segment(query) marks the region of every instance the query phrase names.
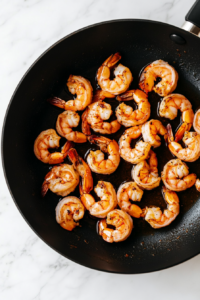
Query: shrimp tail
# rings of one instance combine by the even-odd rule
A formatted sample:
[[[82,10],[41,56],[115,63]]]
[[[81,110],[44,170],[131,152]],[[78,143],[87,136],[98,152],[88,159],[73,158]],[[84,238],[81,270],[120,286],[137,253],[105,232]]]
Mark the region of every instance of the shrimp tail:
[[[133,100],[133,95],[135,91],[136,90],[130,90],[126,92],[125,93],[118,96],[115,98],[119,101],[128,101]]]
[[[42,197],[44,197],[46,194],[49,188],[49,183],[45,180],[43,184],[42,183],[41,192]]]
[[[47,103],[48,102],[53,105],[63,109],[65,109],[65,104],[67,103],[63,100],[57,97],[55,97],[47,99]]]
[[[99,137],[95,135],[90,135],[92,136],[88,137],[88,141],[92,144],[95,144],[99,146],[102,151],[106,153],[108,152],[107,147],[111,141],[111,140],[104,137]]]
[[[105,91],[101,90],[97,90],[94,95],[92,101],[92,103],[100,101],[102,101],[106,98],[115,98],[115,95],[110,93],[110,92]]]
[[[90,136],[91,134],[90,126],[87,120],[88,114],[88,107],[84,112],[81,117],[82,121],[82,131],[86,136]]]
[[[169,144],[174,141],[174,139],[172,129],[171,124],[169,124],[166,126],[167,132],[167,139],[166,139],[168,143]]]
[[[176,133],[175,136],[175,142],[176,142],[180,141],[183,137],[185,132],[190,130],[190,129],[192,125],[192,124],[184,122],[179,128]]]
[[[74,146],[74,143],[70,141],[67,141],[62,148],[61,153],[62,153],[64,158],[68,155],[69,150]]]
[[[119,52],[116,53],[111,55],[103,64],[103,65],[108,67],[109,68],[113,67],[121,58],[121,56]]]

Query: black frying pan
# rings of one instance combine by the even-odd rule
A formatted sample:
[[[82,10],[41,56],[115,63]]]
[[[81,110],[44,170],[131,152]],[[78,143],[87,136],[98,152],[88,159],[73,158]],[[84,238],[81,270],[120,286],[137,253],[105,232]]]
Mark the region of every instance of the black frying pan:
[[[67,100],[71,97],[65,85],[69,74],[82,75],[90,80],[95,90],[96,84],[95,75],[98,68],[109,55],[118,51],[122,54],[122,64],[129,67],[133,74],[134,80],[130,88],[138,88],[138,75],[143,67],[154,60],[163,59],[175,67],[179,74],[178,86],[176,92],[184,94],[192,103],[194,110],[200,107],[200,38],[182,29],[162,23],[150,21],[136,20],[117,20],[94,25],[80,30],[62,39],[46,51],[31,67],[22,79],[15,91],[9,105],[5,118],[2,139],[2,158],[5,175],[10,192],[16,204],[26,221],[42,240],[62,255],[78,263],[88,267],[104,271],[122,273],[141,273],[159,270],[178,264],[200,253],[200,199],[199,194],[194,187],[179,194],[181,206],[181,212],[175,221],[168,227],[158,230],[152,229],[147,222],[141,219],[134,219],[134,229],[131,235],[125,242],[110,244],[104,242],[96,232],[96,219],[90,217],[87,213],[81,223],[82,227],[78,227],[72,232],[67,232],[58,225],[55,220],[55,210],[59,197],[50,192],[42,199],[40,190],[45,174],[49,171],[49,166],[42,163],[33,154],[33,144],[35,139],[41,131],[50,128],[55,128],[55,123],[58,115],[62,110],[51,105],[45,100],[54,95]],[[120,183],[126,180],[131,180],[130,172],[132,165],[122,160],[116,172],[109,176],[98,175],[94,174],[94,183],[101,179],[110,181],[117,189]],[[151,205],[165,206],[161,193],[160,187],[145,193],[140,206]],[[155,151],[158,157],[160,172],[166,162],[172,158],[167,148],[163,145]],[[200,1],[197,1],[187,17],[192,23],[200,27]],[[152,92],[149,97],[152,107],[151,118],[160,119],[157,113],[157,107],[161,97]],[[188,163],[190,170],[200,176],[200,160],[193,163]],[[82,158],[91,145],[89,143],[75,146]],[[171,123],[174,130],[181,121],[177,118]],[[124,130],[123,128],[112,137],[117,140]],[[113,108],[118,104],[116,100],[109,100]],[[169,120],[161,119],[163,123],[167,124]],[[77,189],[73,194],[79,196]]]

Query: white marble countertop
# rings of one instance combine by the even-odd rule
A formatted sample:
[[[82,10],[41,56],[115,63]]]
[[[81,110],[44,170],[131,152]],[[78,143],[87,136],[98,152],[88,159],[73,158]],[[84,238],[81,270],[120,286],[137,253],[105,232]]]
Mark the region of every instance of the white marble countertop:
[[[147,300],[190,299],[194,300],[200,298],[200,286],[199,282],[200,270],[200,255],[180,265],[160,272],[141,275],[114,275],[91,270],[76,264],[66,259],[55,252],[40,240],[24,221],[11,198],[6,185],[2,171],[0,169],[0,299],[4,300],[19,299],[23,300],[42,299],[66,299],[70,300],[87,299],[119,299],[129,297]],[[0,0],[0,38],[1,42],[0,53],[0,91],[1,95],[0,112],[0,127],[2,127],[3,118],[9,101],[13,92],[21,77],[38,56],[46,49],[60,38],[84,26],[105,20],[123,18],[140,18],[163,21],[178,26],[182,25],[184,17],[194,0],[125,0],[121,1],[117,0],[55,0]]]

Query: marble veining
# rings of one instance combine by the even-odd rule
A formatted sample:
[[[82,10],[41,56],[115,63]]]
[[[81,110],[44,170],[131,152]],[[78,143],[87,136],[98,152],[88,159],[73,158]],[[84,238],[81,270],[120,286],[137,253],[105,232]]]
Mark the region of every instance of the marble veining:
[[[0,299],[6,300],[17,299],[34,300],[52,299],[67,300],[101,299],[104,297],[116,300],[130,298],[162,300],[173,299],[199,299],[200,289],[199,281],[200,271],[200,255],[185,263],[167,270],[145,275],[114,275],[91,270],[76,264],[59,255],[40,240],[24,221],[11,198],[4,179],[3,173],[1,168],[0,173]],[[19,0],[0,0],[0,38],[1,42],[0,53],[0,89],[1,93],[0,126],[2,127],[4,115],[11,96],[20,79],[29,67],[42,52],[62,37],[82,27],[105,20],[123,18],[139,18],[163,21],[180,27],[184,21],[184,17],[195,0],[122,0],[78,0],[74,1],[68,0],[29,0],[25,1]]]

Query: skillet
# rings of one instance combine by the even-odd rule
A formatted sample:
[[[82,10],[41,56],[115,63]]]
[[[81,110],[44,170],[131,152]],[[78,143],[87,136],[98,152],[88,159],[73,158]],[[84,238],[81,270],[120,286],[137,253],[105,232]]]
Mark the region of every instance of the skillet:
[[[57,116],[62,110],[51,105],[45,100],[54,95],[66,100],[71,98],[66,86],[66,81],[70,74],[80,75],[90,80],[95,90],[96,86],[95,76],[97,69],[110,54],[120,52],[122,56],[121,63],[130,68],[134,78],[131,88],[138,88],[138,75],[143,67],[154,60],[162,59],[174,66],[179,75],[178,86],[176,92],[183,94],[191,101],[195,112],[200,106],[200,39],[196,36],[200,31],[200,1],[196,1],[186,17],[185,29],[194,33],[163,23],[152,21],[131,19],[110,21],[97,24],[79,30],[67,36],[52,46],[36,60],[21,80],[16,89],[9,104],[5,117],[2,136],[2,163],[7,184],[14,201],[22,215],[33,230],[41,239],[60,254],[82,265],[98,270],[116,273],[132,274],[156,271],[178,264],[200,253],[200,196],[194,187],[178,194],[180,199],[181,211],[178,217],[171,225],[160,230],[153,230],[148,223],[141,219],[134,219],[134,229],[131,235],[125,242],[110,244],[103,241],[96,231],[97,220],[86,214],[79,227],[72,232],[65,231],[55,222],[55,209],[60,197],[50,192],[42,199],[40,192],[41,185],[50,167],[37,160],[33,153],[33,142],[40,132],[49,128],[55,128]],[[121,182],[131,180],[131,165],[122,160],[116,172],[108,176],[93,174],[95,184],[100,179],[110,181],[117,190]],[[160,187],[145,193],[140,206],[153,205],[165,208]],[[166,162],[173,158],[166,147],[163,145],[156,150],[159,163],[159,173],[163,168]],[[160,118],[157,113],[157,107],[161,99],[154,93],[150,93],[149,98],[152,111],[151,118],[159,119],[166,125],[168,120]],[[76,145],[77,151],[83,158],[87,150],[94,147],[88,144]],[[187,163],[191,171],[200,176],[200,160],[193,163]],[[175,131],[180,122],[177,117],[171,124]],[[125,128],[110,137],[118,140]],[[108,100],[114,110],[118,104],[116,100]],[[72,195],[79,196],[77,189]]]

